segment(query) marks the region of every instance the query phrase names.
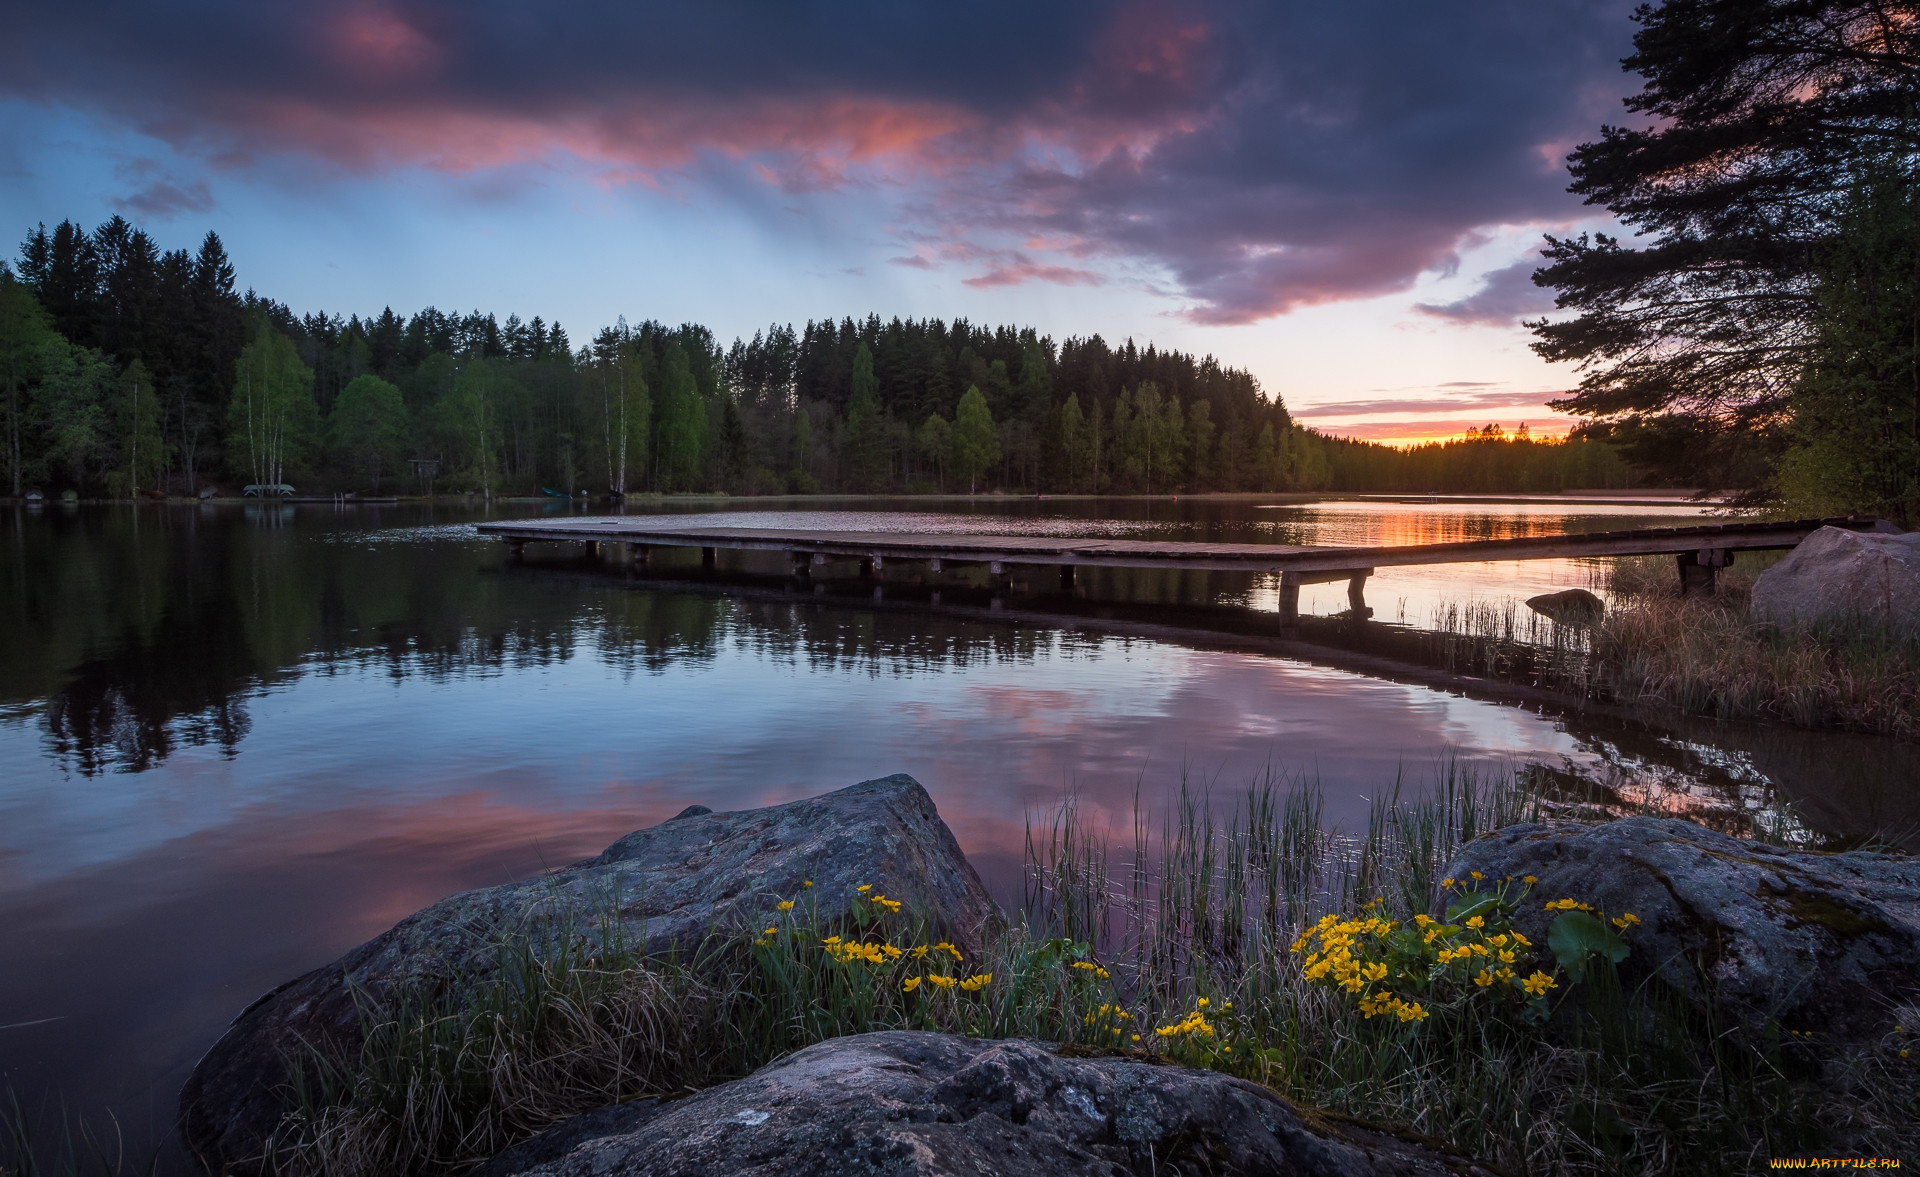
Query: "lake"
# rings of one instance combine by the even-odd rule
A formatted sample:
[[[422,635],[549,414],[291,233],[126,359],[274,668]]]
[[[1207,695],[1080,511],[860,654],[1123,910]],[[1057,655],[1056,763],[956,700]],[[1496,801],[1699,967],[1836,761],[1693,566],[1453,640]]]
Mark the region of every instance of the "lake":
[[[1363,822],[1369,798],[1401,777],[1412,792],[1449,756],[1493,769],[1539,761],[1662,805],[1767,812],[1788,837],[1846,836],[1910,819],[1914,748],[1873,739],[1552,713],[1191,641],[1055,626],[1015,595],[999,613],[808,591],[746,565],[708,576],[694,553],[660,554],[645,577],[538,546],[518,565],[470,530],[477,520],[579,508],[508,503],[486,508],[331,506],[65,507],[0,512],[0,944],[0,1070],[31,1107],[59,1100],[98,1123],[109,1110],[136,1153],[164,1141],[184,1075],[231,1018],[254,998],[446,895],[579,859],[696,801],[719,810],[766,805],[903,770],[926,784],[966,850],[1004,902],[1017,897],[1024,822],[1072,792],[1095,819],[1127,824],[1136,783],[1151,802],[1182,780],[1230,792],[1269,769],[1322,785],[1333,821]],[[1414,503],[1202,499],[668,504],[649,511],[728,511],[740,525],[1115,535],[1285,543],[1401,543],[1686,524],[1698,508],[1590,503]],[[1424,627],[1442,605],[1593,585],[1597,567],[1570,560],[1382,571],[1366,588],[1380,627]],[[1270,577],[1105,572],[1083,577],[1078,607],[1097,622],[1102,601],[1199,629],[1218,616],[1258,627],[1277,599]],[[1304,612],[1345,609],[1344,583],[1303,591]]]

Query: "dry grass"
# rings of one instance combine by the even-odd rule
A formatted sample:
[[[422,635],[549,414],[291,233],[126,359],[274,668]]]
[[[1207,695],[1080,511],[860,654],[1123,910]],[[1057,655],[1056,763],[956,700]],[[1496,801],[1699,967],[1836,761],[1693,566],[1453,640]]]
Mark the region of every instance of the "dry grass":
[[[1777,627],[1748,620],[1748,603],[1753,580],[1769,560],[1747,559],[1722,573],[1717,596],[1681,596],[1672,559],[1628,556],[1598,569],[1594,587],[1610,594],[1614,604],[1594,627],[1559,625],[1512,601],[1445,606],[1433,618],[1435,659],[1449,669],[1534,684],[1605,701],[1664,708],[1717,719],[1779,723],[1809,729],[1843,729],[1911,739],[1920,738],[1920,630],[1893,629],[1856,619],[1805,627]]]
[[[1637,558],[1617,561],[1608,577],[1616,605],[1591,637],[1593,683],[1618,700],[1672,706],[1688,713],[1727,719],[1777,722],[1805,728],[1840,728],[1912,739],[1920,736],[1920,631],[1894,629],[1858,620],[1838,621],[1818,626],[1780,628],[1748,620],[1748,597],[1761,563],[1751,560],[1726,571],[1717,597],[1680,597],[1671,561]]]

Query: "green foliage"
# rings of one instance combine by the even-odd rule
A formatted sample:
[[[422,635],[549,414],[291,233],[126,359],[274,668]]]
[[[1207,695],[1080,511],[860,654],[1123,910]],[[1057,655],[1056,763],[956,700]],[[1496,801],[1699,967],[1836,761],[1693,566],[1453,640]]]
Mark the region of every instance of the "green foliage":
[[[119,442],[120,456],[105,478],[111,492],[117,496],[129,497],[162,487],[170,464],[172,446],[163,433],[161,409],[151,375],[138,359],[117,380],[109,411],[113,431]]]
[[[1920,184],[1896,171],[1883,168],[1850,191],[1833,240],[1825,250],[1818,271],[1818,298],[1812,321],[1814,354],[1793,394],[1788,446],[1775,475],[1775,489],[1787,511],[1799,515],[1879,514],[1911,527],[1920,522]]]
[[[954,464],[967,479],[970,494],[977,491],[979,477],[1000,459],[1000,448],[993,420],[985,397],[977,387],[969,387],[959,402],[951,435]]]
[[[228,409],[229,451],[237,472],[255,484],[271,485],[285,483],[288,470],[304,462],[318,434],[318,411],[312,395],[313,374],[300,359],[291,340],[260,318],[238,360]]]
[[[1589,419],[1594,435],[1620,441],[1632,459],[1683,485],[1744,485],[1768,455],[1815,342],[1815,274],[1826,245],[1842,234],[1843,195],[1882,160],[1900,160],[1908,171],[1920,148],[1916,104],[1920,96],[1920,29],[1909,9],[1861,0],[1672,0],[1636,11],[1635,53],[1623,63],[1644,80],[1626,106],[1646,121],[1642,128],[1608,127],[1569,156],[1573,192],[1607,209],[1646,243],[1630,246],[1610,236],[1549,239],[1538,283],[1558,290],[1557,306],[1574,314],[1532,323],[1542,357],[1579,366],[1582,383],[1564,407]]]
[[[672,343],[666,350],[660,377],[659,416],[656,457],[657,489],[670,492],[699,489],[703,480],[703,466],[708,434],[707,408],[701,397],[689,354],[680,343]]]
[[[1590,970],[1603,960],[1609,965],[1618,965],[1629,955],[1630,949],[1620,934],[1629,924],[1621,919],[1619,930],[1607,927],[1600,916],[1584,910],[1566,910],[1550,924],[1548,944],[1562,968],[1577,982],[1586,980]]]
[[[407,411],[399,387],[368,373],[349,382],[335,401],[326,423],[330,446],[349,467],[368,478],[377,493],[382,475],[394,471],[406,460],[411,430]]]

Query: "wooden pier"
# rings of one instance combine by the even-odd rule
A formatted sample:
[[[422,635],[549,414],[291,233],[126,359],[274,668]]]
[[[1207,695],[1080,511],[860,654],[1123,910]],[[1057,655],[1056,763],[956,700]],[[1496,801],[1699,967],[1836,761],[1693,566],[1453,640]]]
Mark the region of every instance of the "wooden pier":
[[[602,544],[619,544],[642,566],[654,547],[700,548],[705,569],[717,568],[719,551],[785,552],[794,576],[806,578],[829,564],[854,563],[862,577],[879,577],[891,564],[923,564],[938,573],[948,566],[984,566],[997,581],[1016,567],[1057,567],[1062,587],[1072,588],[1076,567],[1221,571],[1279,575],[1282,622],[1297,619],[1299,586],[1345,580],[1353,614],[1365,617],[1364,582],[1377,568],[1493,561],[1645,555],[1676,555],[1683,592],[1713,591],[1716,571],[1733,563],[1737,551],[1790,549],[1823,525],[1857,531],[1898,530],[1873,516],[1734,523],[1428,544],[1342,547],[999,535],[767,529],[716,526],[708,518],[680,525],[668,518],[609,516],[479,523],[480,533],[500,537],[517,559],[528,542],[578,543],[592,556]]]

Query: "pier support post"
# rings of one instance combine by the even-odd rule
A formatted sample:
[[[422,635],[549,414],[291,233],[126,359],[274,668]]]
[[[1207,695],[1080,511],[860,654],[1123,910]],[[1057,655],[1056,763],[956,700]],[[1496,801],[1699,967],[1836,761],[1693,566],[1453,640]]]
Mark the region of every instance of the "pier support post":
[[[1069,564],[1062,564],[1059,569],[1059,586],[1064,591],[1072,591],[1076,584],[1076,566]]]
[[[522,539],[509,537],[505,540],[509,559],[517,562],[523,558],[526,541]]]
[[[1716,591],[1718,570],[1731,564],[1735,553],[1729,548],[1708,548],[1677,554],[1677,560],[1681,594],[1685,596],[1698,594],[1712,596]]]
[[[638,543],[628,543],[626,546],[630,561],[635,568],[644,570],[648,567],[649,559],[649,545]]]
[[[796,551],[789,553],[791,575],[802,580],[811,579],[811,561],[809,553]]]
[[[1281,574],[1279,594],[1279,614],[1282,626],[1290,628],[1297,625],[1299,613],[1299,594],[1302,581],[1300,572],[1286,571]]]
[[[1357,620],[1372,617],[1372,609],[1366,605],[1364,597],[1364,587],[1371,570],[1357,572],[1348,579],[1348,595],[1351,615]]]
[[[702,570],[713,571],[717,565],[717,548],[704,546],[701,549]]]
[[[870,557],[859,560],[859,575],[862,580],[872,580],[880,563],[878,557]]]
[[[590,539],[583,541],[582,545],[584,557],[589,560],[597,559],[598,553],[598,541]]]

